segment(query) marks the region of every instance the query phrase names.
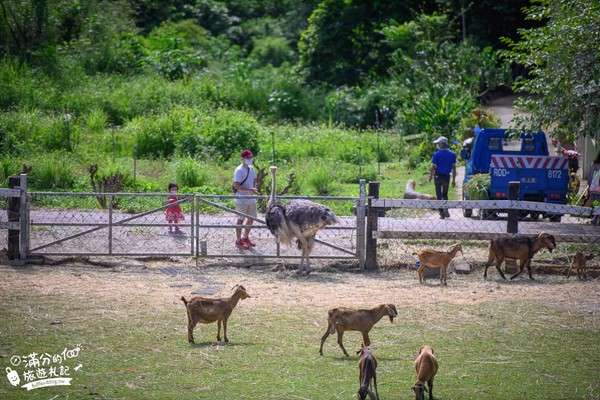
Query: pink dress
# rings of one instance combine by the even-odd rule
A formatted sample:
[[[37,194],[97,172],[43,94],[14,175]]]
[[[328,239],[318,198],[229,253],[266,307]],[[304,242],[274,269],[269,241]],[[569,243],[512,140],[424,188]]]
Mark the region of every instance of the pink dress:
[[[184,221],[184,216],[181,207],[177,204],[172,206],[171,206],[166,209],[166,221],[170,223],[176,223]],[[176,196],[168,197],[168,204],[171,204],[179,200]]]

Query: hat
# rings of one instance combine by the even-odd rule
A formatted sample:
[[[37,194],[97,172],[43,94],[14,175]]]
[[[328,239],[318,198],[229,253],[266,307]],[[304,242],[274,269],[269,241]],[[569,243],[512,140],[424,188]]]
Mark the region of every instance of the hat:
[[[433,141],[434,144],[443,143],[448,144],[448,139],[446,137],[442,136],[438,137],[435,141]]]
[[[252,152],[251,151],[246,149],[241,152],[241,157],[244,158],[252,158],[253,156]]]

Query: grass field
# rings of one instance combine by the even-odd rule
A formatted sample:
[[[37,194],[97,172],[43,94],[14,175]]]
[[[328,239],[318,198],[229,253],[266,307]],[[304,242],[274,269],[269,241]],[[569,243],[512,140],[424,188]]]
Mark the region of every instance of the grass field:
[[[108,268],[75,263],[55,266],[0,267],[0,321],[0,367],[18,371],[23,386],[25,371],[67,366],[71,384],[27,390],[4,381],[0,386],[1,399],[355,399],[358,386],[358,358],[353,353],[360,348],[361,335],[351,331],[344,336],[344,343],[352,357],[344,357],[333,335],[326,341],[322,358],[317,351],[326,326],[326,310],[337,305],[363,307],[381,303],[395,303],[400,314],[392,325],[385,317],[370,332],[374,355],[379,359],[378,376],[380,399],[412,399],[411,385],[417,380],[412,363],[422,343],[434,346],[440,366],[434,389],[435,399],[594,399],[600,397],[600,282],[596,279],[580,281],[559,276],[539,275],[534,283],[525,278],[510,282],[501,281],[496,275],[483,282],[481,270],[468,275],[451,275],[445,288],[435,280],[419,285],[414,271],[382,271],[374,273],[358,273],[327,268],[300,279],[289,271],[272,272],[270,267],[258,265],[251,268],[218,267],[193,268],[193,261],[180,260],[178,266],[189,266],[195,275],[173,278],[161,272],[161,267],[173,265],[176,261],[158,261],[130,266],[126,263]],[[232,285],[243,283],[252,297],[239,303],[229,322],[229,344],[216,343],[216,324],[196,326],[196,345],[187,344],[185,310],[179,298],[195,289],[215,290],[214,296],[229,296]],[[32,353],[73,356],[35,368],[24,365]],[[11,364],[15,356],[21,357],[21,365]]]

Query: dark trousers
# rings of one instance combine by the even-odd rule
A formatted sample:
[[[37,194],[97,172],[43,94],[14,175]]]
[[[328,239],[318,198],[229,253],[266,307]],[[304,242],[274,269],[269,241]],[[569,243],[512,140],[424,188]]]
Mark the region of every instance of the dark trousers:
[[[440,174],[435,173],[434,178],[434,182],[436,194],[436,198],[439,200],[448,200],[448,194],[450,183],[450,175]],[[445,215],[445,209],[439,209],[440,215]]]

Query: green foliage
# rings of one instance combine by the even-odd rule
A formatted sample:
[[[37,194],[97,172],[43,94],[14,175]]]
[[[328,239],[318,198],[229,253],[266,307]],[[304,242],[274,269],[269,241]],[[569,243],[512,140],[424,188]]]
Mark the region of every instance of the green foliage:
[[[294,55],[287,40],[285,38],[268,36],[268,37],[257,39],[255,40],[253,49],[250,55],[250,59],[256,60],[256,65],[271,65],[275,67],[279,67],[284,63],[293,61]]]
[[[165,22],[160,27],[153,30],[146,39],[146,43],[150,54],[147,58],[146,62],[149,67],[163,76],[169,79],[180,79],[189,76],[193,71],[198,70],[204,65],[204,57],[200,52],[192,47],[189,41],[198,39],[203,37],[204,33],[203,29],[192,24],[186,23],[175,25],[170,22]],[[184,30],[180,29],[182,27],[188,28]]]
[[[316,195],[323,196],[331,196],[335,195],[337,188],[337,180],[336,175],[333,170],[317,165],[313,171],[307,182],[312,189]]]
[[[183,157],[175,160],[175,174],[177,183],[180,188],[187,187],[198,187],[206,185],[208,181],[208,166],[201,164],[197,159],[190,157]]]
[[[597,100],[600,96],[600,64],[597,51],[600,47],[600,2],[593,0],[536,0],[534,4],[526,10],[528,20],[546,22],[542,27],[518,30],[522,40],[515,42],[509,39],[505,40],[511,49],[503,53],[507,59],[528,68],[529,74],[515,82],[514,89],[537,95],[520,101],[519,107],[532,113],[528,116],[519,118],[516,122],[517,127],[535,131],[551,126],[556,134],[571,140],[581,136],[600,138],[600,105]]]
[[[298,45],[299,57],[299,68],[309,82],[321,82],[336,86],[347,84],[352,85],[363,81],[371,77],[386,77],[389,64],[387,56],[389,49],[381,38],[378,29],[380,25],[392,18],[399,20],[408,20],[412,15],[412,2],[399,0],[380,2],[325,0],[320,3],[308,19],[309,26],[302,34]]]
[[[476,174],[463,186],[463,190],[466,191],[469,200],[487,200],[489,197],[489,193],[490,183],[491,179],[490,174]]]
[[[51,156],[40,157],[32,163],[33,169],[28,178],[28,186],[35,190],[67,190],[73,187],[75,180],[75,175],[73,171],[73,166],[71,162],[64,154],[56,153]]]

